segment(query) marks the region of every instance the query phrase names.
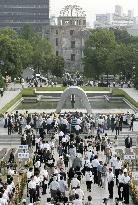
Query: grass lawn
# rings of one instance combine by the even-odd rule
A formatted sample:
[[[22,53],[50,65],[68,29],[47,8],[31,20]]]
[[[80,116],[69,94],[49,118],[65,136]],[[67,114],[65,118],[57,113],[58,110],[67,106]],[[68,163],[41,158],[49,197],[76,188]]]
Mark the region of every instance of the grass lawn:
[[[126,92],[122,90],[117,88],[113,88],[112,92],[113,90],[113,96],[117,96],[126,98],[131,104],[138,108],[138,102],[137,102],[126,93]]]
[[[3,114],[14,105],[17,101],[21,99],[22,95],[22,92],[20,92],[15,98],[8,103],[1,109],[0,110],[0,115]]]
[[[0,114],[3,114],[4,113],[11,107],[19,100],[20,100],[21,97],[27,97],[36,96],[35,92],[34,94],[34,89],[36,88],[26,88],[18,94],[13,100],[8,103],[0,110]],[[120,88],[112,88],[112,90],[113,96],[117,96],[126,98],[128,101],[136,107],[138,108],[138,102],[137,102],[133,99],[125,92],[124,91],[119,89]],[[85,86],[81,88],[85,90],[83,91],[108,91],[111,89],[107,87],[95,87]],[[66,89],[66,87],[39,87],[37,88],[36,89],[36,90],[41,91],[62,91]]]
[[[36,89],[38,91],[63,91],[67,88],[65,87],[61,86],[63,87],[43,87],[33,88],[35,87],[29,88],[25,88],[22,93],[22,96],[25,97],[32,96],[36,96],[35,92],[34,94],[34,89]],[[111,88],[105,87],[96,87],[84,86],[81,88],[85,91],[109,91],[110,89]]]

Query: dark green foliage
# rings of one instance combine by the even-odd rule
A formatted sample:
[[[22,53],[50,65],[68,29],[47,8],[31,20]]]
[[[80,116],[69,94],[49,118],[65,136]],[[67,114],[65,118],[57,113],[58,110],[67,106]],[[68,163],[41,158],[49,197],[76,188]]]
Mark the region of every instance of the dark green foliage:
[[[90,77],[94,78],[99,79],[99,76],[104,74],[107,75],[112,74],[116,75],[121,75],[125,78],[123,79],[129,80],[134,78],[134,74],[138,69],[138,38],[130,35],[128,33],[126,30],[112,29],[106,30],[108,29],[97,29],[92,31],[88,39],[85,44],[84,55],[84,73],[86,77]]]

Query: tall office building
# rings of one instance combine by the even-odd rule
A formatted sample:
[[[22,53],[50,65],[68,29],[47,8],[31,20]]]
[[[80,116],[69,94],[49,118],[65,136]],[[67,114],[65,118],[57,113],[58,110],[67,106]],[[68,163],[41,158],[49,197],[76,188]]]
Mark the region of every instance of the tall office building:
[[[18,31],[19,30],[26,24],[32,24],[33,27],[35,31],[43,33],[48,33],[49,29],[49,0],[0,0],[0,27],[10,26]]]
[[[117,5],[115,7],[115,12],[113,13],[100,14],[96,14],[96,21],[94,23],[94,28],[112,28],[110,27],[115,28],[126,28],[131,26],[134,25],[136,19],[135,18],[133,12],[133,10],[128,10],[128,13],[127,14],[123,14],[123,8],[121,6]]]
[[[123,14],[123,8],[119,5],[115,5],[115,14],[119,16],[122,16]]]

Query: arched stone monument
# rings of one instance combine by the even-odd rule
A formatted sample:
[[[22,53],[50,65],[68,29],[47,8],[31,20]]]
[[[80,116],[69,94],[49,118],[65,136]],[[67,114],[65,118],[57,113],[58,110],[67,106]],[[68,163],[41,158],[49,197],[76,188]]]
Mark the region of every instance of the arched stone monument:
[[[62,95],[61,96],[60,101],[59,101],[56,109],[56,113],[60,113],[63,106],[67,98],[72,95],[79,96],[77,97],[81,98],[82,102],[85,107],[87,111],[87,113],[91,114],[92,112],[91,106],[88,98],[86,94],[82,88],[75,86],[71,86],[67,88],[66,88]]]

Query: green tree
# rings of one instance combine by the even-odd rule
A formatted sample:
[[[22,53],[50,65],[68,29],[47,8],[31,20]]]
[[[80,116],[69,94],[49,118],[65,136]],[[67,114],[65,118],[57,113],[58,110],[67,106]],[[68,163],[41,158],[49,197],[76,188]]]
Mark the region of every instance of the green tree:
[[[47,66],[46,65],[45,63],[47,62],[50,63],[50,62],[46,60],[52,58],[53,54],[52,47],[49,42],[46,38],[41,38],[43,39],[40,39],[37,43],[33,52],[32,62],[32,66],[33,66],[35,70],[39,71],[40,70],[44,70],[45,65],[47,68],[48,65],[50,67],[49,63]]]
[[[114,32],[116,43],[117,41],[117,44],[133,45],[135,45],[138,49],[138,37],[136,36],[134,36],[130,35],[126,29],[112,28],[110,28],[110,31]]]
[[[108,75],[110,73],[110,69],[107,65],[107,62],[109,54],[110,54],[115,47],[116,43],[115,41],[115,37],[113,32],[105,29],[97,29],[99,30],[92,31],[91,34],[86,42],[84,52],[84,73],[86,77],[94,77],[98,79],[99,79],[99,75],[104,73]]]
[[[62,77],[64,70],[64,61],[63,57],[59,56],[54,56],[54,63],[52,67],[51,73],[56,76],[58,77]]]
[[[2,62],[0,66],[2,71],[2,74],[5,75],[5,73],[9,73],[7,74],[13,77],[17,76],[16,77],[21,75],[23,69],[26,68],[31,61],[32,51],[32,47],[29,43],[29,42],[22,39],[18,38],[18,35],[11,29],[7,28],[7,30],[5,29],[1,29],[0,32],[0,62]]]
[[[126,29],[121,30],[123,29],[114,28],[110,28],[110,32],[111,31],[114,33],[116,42],[118,43],[116,44],[126,44],[127,45],[132,43],[132,39],[133,37],[128,33]]]
[[[137,68],[138,50],[132,45],[128,46],[124,44],[119,44],[121,45],[117,45],[115,49],[112,51],[108,57],[109,58],[108,65],[110,67],[112,67],[112,71],[114,74],[118,74],[122,73],[123,76],[128,80],[132,78],[133,76],[133,69],[135,65]]]
[[[20,37],[28,41],[32,45],[33,49],[32,62],[32,66],[36,71],[37,72],[43,71],[45,72],[49,72],[49,70],[52,74],[53,66],[53,65],[55,61],[55,57],[53,53],[52,47],[49,41],[46,37],[43,37],[39,34],[33,31],[33,29],[31,25],[29,24],[24,26],[20,34]]]
[[[9,27],[5,27],[5,28],[0,29],[0,35],[7,36],[12,39],[14,39],[18,38],[18,34],[17,33],[13,28]]]

